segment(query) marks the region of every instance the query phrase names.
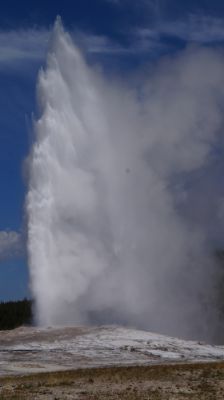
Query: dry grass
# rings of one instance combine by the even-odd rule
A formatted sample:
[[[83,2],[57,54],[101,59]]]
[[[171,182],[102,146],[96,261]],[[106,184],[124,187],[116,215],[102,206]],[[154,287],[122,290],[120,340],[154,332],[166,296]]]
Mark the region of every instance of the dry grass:
[[[215,400],[224,399],[224,363],[200,363],[196,364],[182,364],[124,367],[97,368],[30,375],[21,377],[9,377],[0,379],[0,400],[67,400],[71,399],[90,400],[109,400],[113,399],[122,400],[185,400],[190,399]]]

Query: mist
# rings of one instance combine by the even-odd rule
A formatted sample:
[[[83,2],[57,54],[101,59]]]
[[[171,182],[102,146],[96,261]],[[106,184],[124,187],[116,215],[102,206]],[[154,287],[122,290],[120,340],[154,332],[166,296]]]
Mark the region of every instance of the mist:
[[[65,31],[59,19],[55,23],[45,69],[40,70],[37,87],[39,113],[34,124],[35,139],[29,158],[29,186],[26,203],[28,219],[28,251],[31,289],[35,300],[36,323],[40,325],[121,324],[182,337],[212,340],[221,325],[215,297],[219,271],[212,257],[215,248],[223,233],[224,195],[220,189],[222,176],[224,76],[224,53],[218,49],[192,47],[133,73],[123,79],[115,74],[108,76],[98,65],[90,65]]]

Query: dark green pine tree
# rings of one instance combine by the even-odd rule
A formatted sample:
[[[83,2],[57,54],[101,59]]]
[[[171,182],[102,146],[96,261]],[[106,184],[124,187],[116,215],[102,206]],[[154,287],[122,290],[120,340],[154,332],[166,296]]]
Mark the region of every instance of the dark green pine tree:
[[[32,321],[32,301],[25,298],[24,300],[17,301],[1,302],[0,305],[0,330],[4,330],[13,329],[20,326],[25,325],[30,325]]]

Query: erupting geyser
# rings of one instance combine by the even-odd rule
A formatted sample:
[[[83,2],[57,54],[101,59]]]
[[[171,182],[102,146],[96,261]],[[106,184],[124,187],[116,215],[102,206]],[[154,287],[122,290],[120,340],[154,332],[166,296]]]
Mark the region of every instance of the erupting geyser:
[[[162,62],[147,76],[146,71],[131,82],[107,78],[100,70],[88,65],[57,19],[55,26],[46,68],[40,72],[38,82],[38,95],[40,107],[40,116],[35,123],[35,140],[30,157],[29,190],[27,196],[28,234],[28,250],[32,291],[36,302],[36,320],[42,325],[97,323],[116,323],[129,324],[165,333],[188,336],[209,336],[209,327],[214,325],[216,318],[211,298],[214,283],[212,269],[206,249],[208,235],[200,219],[187,217],[188,197],[189,186],[186,181],[204,168],[208,170],[223,121],[222,111],[220,105],[224,96],[223,54],[206,49],[190,49],[175,57]]]

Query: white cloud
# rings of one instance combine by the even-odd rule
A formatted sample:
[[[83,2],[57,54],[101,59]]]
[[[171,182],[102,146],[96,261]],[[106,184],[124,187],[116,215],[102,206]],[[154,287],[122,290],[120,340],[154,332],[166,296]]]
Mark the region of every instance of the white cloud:
[[[47,47],[49,37],[49,33],[47,30],[43,30],[27,29],[29,30],[9,31],[0,31],[0,68],[8,66],[16,66],[23,64],[27,62],[38,61],[44,59]]]
[[[192,14],[185,20],[175,21],[171,23],[166,23],[157,28],[159,32],[165,34],[170,34],[180,38],[184,40],[202,43],[207,43],[223,41],[224,39],[224,24],[223,19],[207,16],[198,16]]]
[[[128,32],[123,36],[129,39],[130,45],[124,46],[117,42],[105,36],[93,35],[86,35],[80,32],[73,35],[74,41],[86,52],[90,54],[109,55],[126,55],[143,53],[160,49],[162,45],[159,41],[157,33],[151,30],[146,29],[142,29],[132,33]]]
[[[161,40],[161,37],[172,36],[187,42],[192,42],[200,44],[204,44],[215,43],[224,41],[224,23],[221,19],[212,17],[204,16],[189,15],[187,19],[169,22],[161,22],[153,24],[149,24],[149,27],[145,26],[131,31],[123,32],[123,36],[131,43],[127,46],[123,46],[117,42],[105,36],[90,35],[86,35],[81,32],[74,34],[74,39],[87,53],[96,54],[102,54],[107,55],[111,54],[118,55],[125,55],[154,52],[157,52],[166,47],[165,40]]]
[[[125,46],[109,37],[101,35],[86,34],[82,32],[73,32],[72,36],[74,37],[76,43],[88,53],[96,55],[125,55],[154,52],[160,51],[165,46],[165,42],[161,40],[161,36],[171,35],[185,41],[200,43],[207,43],[220,42],[224,41],[224,23],[222,19],[208,16],[200,16],[191,14],[187,19],[173,21],[169,22],[158,19],[159,22],[149,22],[148,26],[142,26],[135,30],[123,32],[123,38],[128,39],[129,45]],[[33,62],[39,62],[44,61],[48,44],[50,34],[47,29],[26,29],[28,30],[0,31],[0,70],[8,67],[17,69],[25,65],[29,65]],[[150,2],[150,7],[155,6],[154,2]],[[119,4],[116,0],[112,2]]]
[[[22,238],[21,233],[14,231],[0,231],[0,261],[10,258],[14,258],[19,256],[22,254],[23,250],[23,242]]]
[[[114,42],[105,36],[91,35],[86,35],[82,33],[77,33],[73,36],[75,36],[75,41],[77,41],[81,47],[85,49],[85,51],[89,52],[90,53],[120,53],[127,52],[127,49]]]

